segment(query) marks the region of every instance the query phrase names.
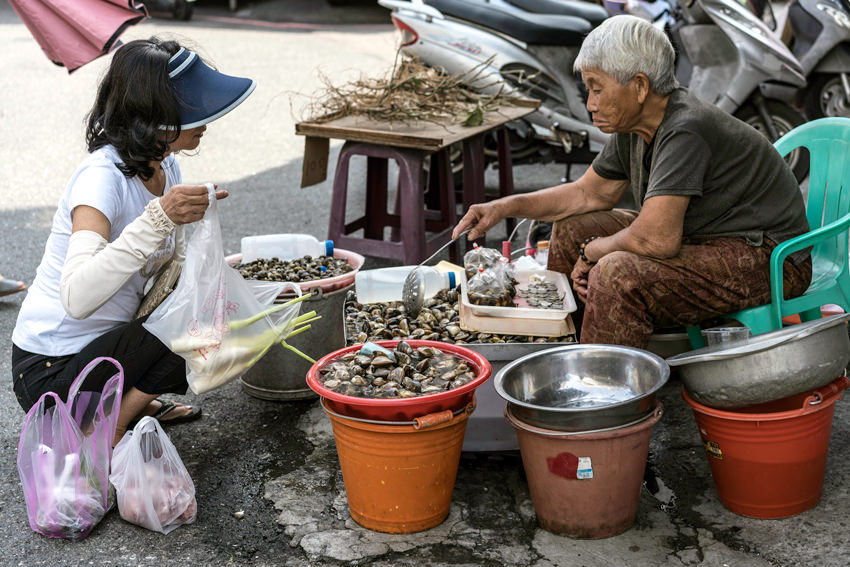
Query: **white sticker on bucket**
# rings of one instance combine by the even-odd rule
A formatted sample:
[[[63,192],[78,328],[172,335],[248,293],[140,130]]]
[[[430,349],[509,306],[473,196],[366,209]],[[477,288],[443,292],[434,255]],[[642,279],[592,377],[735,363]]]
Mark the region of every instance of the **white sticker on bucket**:
[[[577,469],[576,474],[576,479],[593,479],[593,472],[591,458],[589,457],[579,457]]]

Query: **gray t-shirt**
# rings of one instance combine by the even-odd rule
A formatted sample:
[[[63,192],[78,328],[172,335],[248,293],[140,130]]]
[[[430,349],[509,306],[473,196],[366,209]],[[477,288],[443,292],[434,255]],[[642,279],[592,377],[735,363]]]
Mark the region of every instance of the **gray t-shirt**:
[[[686,195],[691,197],[684,219],[683,237],[695,239],[706,237],[744,237],[752,246],[761,246],[764,235],[778,243],[809,231],[803,198],[793,173],[769,141],[755,129],[714,106],[702,101],[683,88],[677,88],[669,97],[664,117],[652,141],[648,144],[637,134],[614,134],[591,165],[597,174],[607,179],[629,180],[639,208],[647,198],[660,195]],[[809,249],[791,254],[792,261],[798,263],[808,257]]]

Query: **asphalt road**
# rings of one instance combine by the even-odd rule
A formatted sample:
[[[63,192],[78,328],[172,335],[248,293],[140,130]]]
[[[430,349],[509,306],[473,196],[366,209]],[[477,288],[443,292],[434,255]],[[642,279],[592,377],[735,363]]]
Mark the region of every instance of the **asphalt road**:
[[[740,517],[720,505],[693,417],[679,395],[680,383],[672,381],[660,393],[666,412],[652,432],[651,459],[659,490],[642,490],[635,527],[620,536],[592,542],[556,536],[538,528],[518,454],[465,454],[462,458],[448,519],[437,528],[408,536],[392,536],[361,529],[350,519],[329,423],[314,402],[267,402],[247,396],[236,382],[188,401],[203,406],[203,419],[167,430],[197,486],[198,520],[165,536],[126,523],[113,511],[86,540],[78,543],[43,538],[29,530],[15,459],[23,415],[10,387],[10,338],[23,293],[0,299],[0,365],[6,386],[0,389],[0,525],[0,566],[86,566],[285,565],[460,566],[607,567],[624,565],[678,567],[846,566],[850,545],[846,517],[850,504],[850,451],[847,401],[837,403],[823,496],[818,507],[789,519],[770,521]],[[208,128],[198,153],[180,157],[185,180],[217,183],[232,195],[220,204],[225,253],[237,252],[242,235],[303,231],[322,238],[327,232],[330,182],[300,189],[303,140],[294,134],[294,123],[308,117],[305,106],[323,86],[322,75],[337,84],[363,74],[373,76],[389,72],[397,45],[391,26],[375,7],[332,8],[309,0],[237,1],[237,12],[229,12],[227,0],[200,0],[189,23],[159,17],[127,30],[124,40],[169,34],[194,46],[224,72],[255,78],[259,87],[243,105]],[[69,76],[64,69],[51,65],[8,5],[0,0],[0,228],[0,274],[12,278],[32,281],[63,186],[85,154],[83,121],[108,58],[97,60]],[[558,166],[515,168],[517,189],[531,190],[557,182],[564,171]],[[335,164],[338,141],[333,144],[329,163]],[[385,263],[369,257],[366,268]],[[505,237],[496,229],[490,245]]]

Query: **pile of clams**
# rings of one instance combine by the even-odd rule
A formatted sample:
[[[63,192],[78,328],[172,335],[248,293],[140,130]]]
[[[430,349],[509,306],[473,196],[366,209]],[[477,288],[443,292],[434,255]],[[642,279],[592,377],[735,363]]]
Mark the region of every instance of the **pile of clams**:
[[[246,263],[241,263],[234,266],[240,273],[244,279],[275,281],[304,282],[330,278],[350,272],[354,269],[346,258],[339,258],[331,256],[321,256],[313,257],[308,255],[298,259],[288,260],[281,260],[275,256],[269,259],[262,258]]]
[[[415,348],[405,341],[400,341],[392,353],[392,358],[379,350],[366,355],[359,351],[346,353],[328,365],[319,370],[319,380],[325,388],[344,395],[365,398],[408,398],[438,393],[465,385],[475,378],[475,371],[465,359],[441,351],[429,346]]]
[[[409,316],[401,302],[365,304],[358,303],[353,291],[349,292],[346,299],[345,310],[346,341],[348,346],[369,341],[375,341],[393,339],[414,339],[433,340],[456,344],[485,343],[576,342],[576,337],[572,335],[557,337],[538,337],[523,335],[504,335],[480,332],[467,332],[460,327],[459,306],[459,294],[457,290],[442,290],[432,298],[426,300],[423,307],[415,317]]]

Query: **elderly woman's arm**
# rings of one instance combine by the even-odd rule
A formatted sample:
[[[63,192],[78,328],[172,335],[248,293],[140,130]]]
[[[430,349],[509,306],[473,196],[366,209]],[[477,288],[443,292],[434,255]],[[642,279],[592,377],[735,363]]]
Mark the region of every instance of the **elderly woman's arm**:
[[[599,176],[591,166],[578,180],[529,193],[518,194],[485,203],[472,205],[453,231],[455,238],[467,228],[471,229],[467,237],[471,240],[483,237],[488,230],[507,217],[535,219],[541,221],[552,221],[578,214],[601,210],[609,210],[615,206],[630,183],[624,180],[611,180]]]
[[[684,218],[690,197],[684,196],[662,195],[646,199],[638,216],[630,226],[610,236],[595,239],[586,246],[585,254],[589,260],[596,262],[607,254],[616,251],[626,251],[653,258],[670,258],[678,254],[682,239]]]

